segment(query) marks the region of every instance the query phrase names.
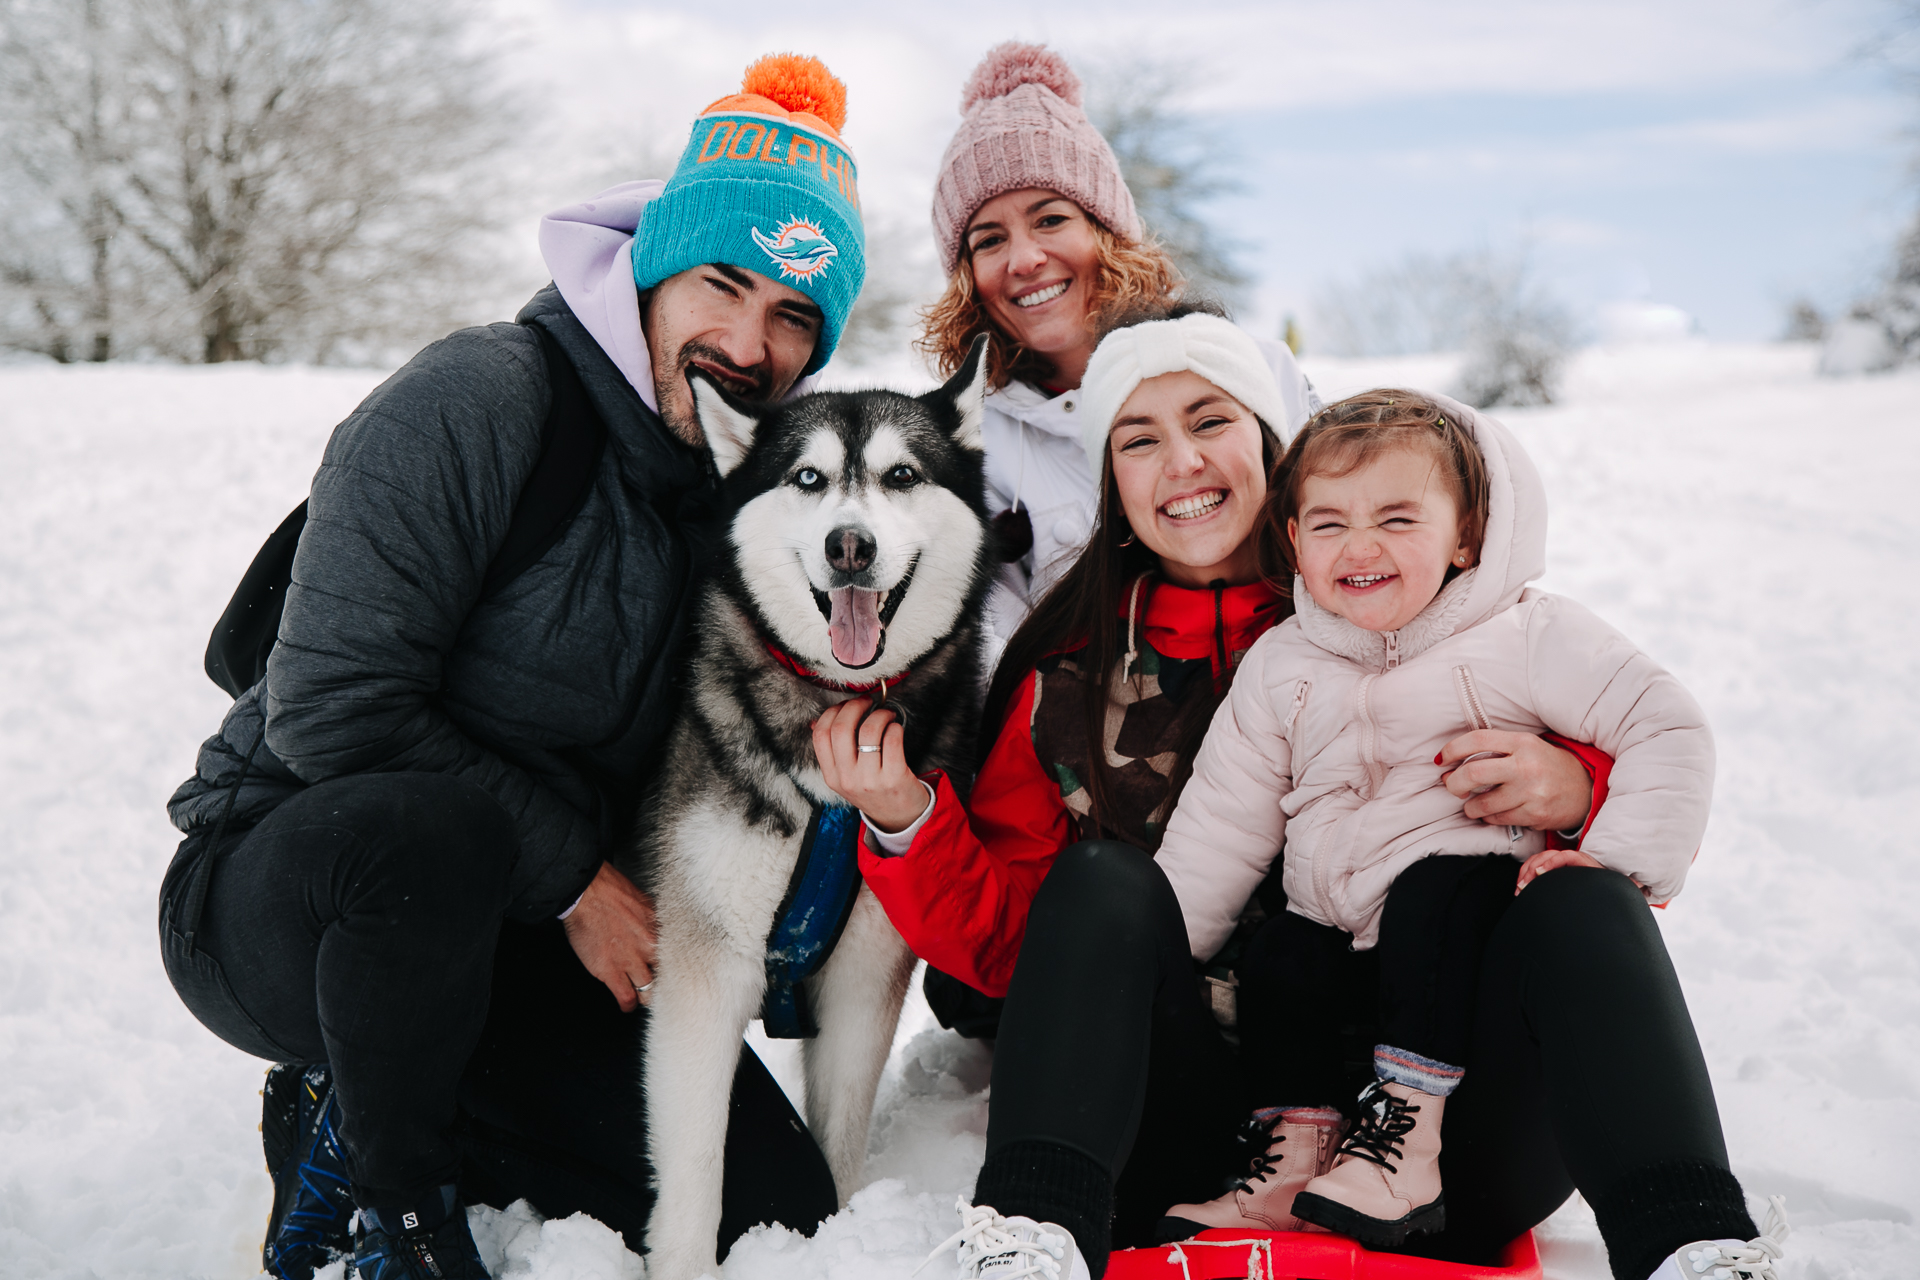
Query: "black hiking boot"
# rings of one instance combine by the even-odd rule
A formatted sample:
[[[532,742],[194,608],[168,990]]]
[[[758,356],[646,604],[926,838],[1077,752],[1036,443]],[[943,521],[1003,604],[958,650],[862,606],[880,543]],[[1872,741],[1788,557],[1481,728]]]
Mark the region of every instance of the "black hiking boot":
[[[330,1070],[324,1066],[279,1065],[267,1074],[261,1129],[268,1171],[274,1182],[274,1199],[262,1254],[263,1271],[282,1280],[310,1280],[315,1270],[352,1251],[349,1225],[353,1210],[348,1175],[334,1126],[336,1114]]]
[[[394,1209],[362,1209],[354,1238],[354,1267],[358,1280],[489,1280],[470,1232],[465,1208],[458,1200],[452,1184],[428,1193],[420,1206]]]

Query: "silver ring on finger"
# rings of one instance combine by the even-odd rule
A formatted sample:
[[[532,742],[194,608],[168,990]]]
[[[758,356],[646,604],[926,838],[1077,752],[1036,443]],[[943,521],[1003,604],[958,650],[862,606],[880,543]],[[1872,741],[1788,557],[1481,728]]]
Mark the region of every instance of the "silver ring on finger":
[[[883,748],[878,745],[859,744],[858,749],[858,753],[863,754],[880,752]]]
[[[654,983],[651,979],[649,982],[643,985],[639,984],[634,984],[634,989],[636,993],[643,994],[650,990]]]

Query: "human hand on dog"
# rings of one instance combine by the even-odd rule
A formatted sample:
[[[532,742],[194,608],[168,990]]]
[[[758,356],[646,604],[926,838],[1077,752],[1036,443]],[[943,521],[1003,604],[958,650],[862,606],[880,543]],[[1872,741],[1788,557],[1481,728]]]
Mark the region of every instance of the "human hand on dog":
[[[657,936],[653,901],[610,863],[604,863],[572,911],[562,922],[568,941],[585,968],[608,987],[623,1012],[631,1012],[649,999],[639,988],[653,983]]]
[[[883,709],[870,715],[871,699],[853,699],[827,710],[814,723],[811,734],[825,784],[855,806],[876,826],[887,832],[900,832],[917,820],[930,804],[925,787],[908,767],[904,751],[904,730],[893,710]],[[862,745],[880,750],[859,751]]]
[[[1592,802],[1592,781],[1576,756],[1532,734],[1494,730],[1476,730],[1458,736],[1446,744],[1435,761],[1448,769],[1441,780],[1452,794],[1465,800],[1465,816],[1495,825],[1545,830],[1567,830],[1584,824]],[[1464,762],[1479,754],[1487,758]]]

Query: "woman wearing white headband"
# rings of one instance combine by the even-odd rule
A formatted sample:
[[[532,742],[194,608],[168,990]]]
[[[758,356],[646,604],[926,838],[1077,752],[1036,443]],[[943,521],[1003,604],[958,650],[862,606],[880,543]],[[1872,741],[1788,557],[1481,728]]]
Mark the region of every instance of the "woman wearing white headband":
[[[1247,1171],[1234,1137],[1248,1118],[1239,1062],[1196,978],[1179,902],[1151,856],[1240,655],[1292,608],[1266,581],[1280,562],[1264,508],[1269,470],[1282,445],[1271,424],[1287,404],[1256,344],[1222,317],[1197,308],[1175,308],[1108,334],[1086,367],[1084,457],[1102,480],[1090,544],[1011,640],[989,692],[979,771],[965,808],[946,777],[913,778],[894,754],[858,752],[887,734],[893,716],[851,701],[816,724],[815,744],[827,784],[862,808],[872,834],[861,850],[862,873],[910,945],[931,965],[1005,1005],[976,1011],[965,1031],[997,1040],[986,1157],[959,1236],[963,1277],[1015,1263],[1014,1273],[1068,1279],[1100,1274],[1110,1247],[1148,1244],[1170,1206],[1214,1199],[1223,1176]],[[1641,985],[1618,994],[1644,1023],[1635,1033],[1655,1087],[1680,1092],[1672,1109],[1718,1135],[1696,1043],[1669,965],[1647,920],[1618,920],[1619,904],[1555,891],[1520,898],[1501,923],[1529,964],[1566,937],[1597,938],[1595,960],[1610,948]],[[1449,1182],[1450,1230],[1426,1241],[1440,1255],[1484,1255],[1544,1218],[1570,1194],[1580,1145],[1555,1132],[1537,1086],[1479,1113],[1485,1128],[1448,1146],[1484,1152],[1499,1180]],[[1592,748],[1484,729],[1447,744],[1447,763],[1499,753],[1453,770],[1447,782],[1470,818],[1560,832],[1585,822],[1604,757]],[[1513,1002],[1488,1011],[1489,1025],[1515,1032],[1514,1069],[1539,1084],[1566,1059],[1526,1049],[1528,1012]],[[1626,1190],[1615,1223],[1652,1211]],[[1277,1141],[1271,1116],[1255,1146]],[[1368,995],[1350,996],[1357,1014],[1373,1008]],[[1699,1225],[1681,1214],[1661,1231]],[[1584,995],[1562,1001],[1577,1019]]]

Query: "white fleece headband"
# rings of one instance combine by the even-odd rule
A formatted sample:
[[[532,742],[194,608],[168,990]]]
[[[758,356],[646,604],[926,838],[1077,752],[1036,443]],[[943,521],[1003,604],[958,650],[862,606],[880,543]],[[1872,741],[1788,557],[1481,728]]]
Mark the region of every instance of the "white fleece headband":
[[[1191,371],[1222,389],[1276,431],[1285,430],[1288,416],[1269,364],[1252,337],[1231,322],[1210,314],[1194,313],[1172,321],[1153,321],[1115,330],[1103,339],[1090,359],[1082,384],[1082,441],[1095,477],[1100,476],[1114,419],[1141,381],[1171,372]]]

